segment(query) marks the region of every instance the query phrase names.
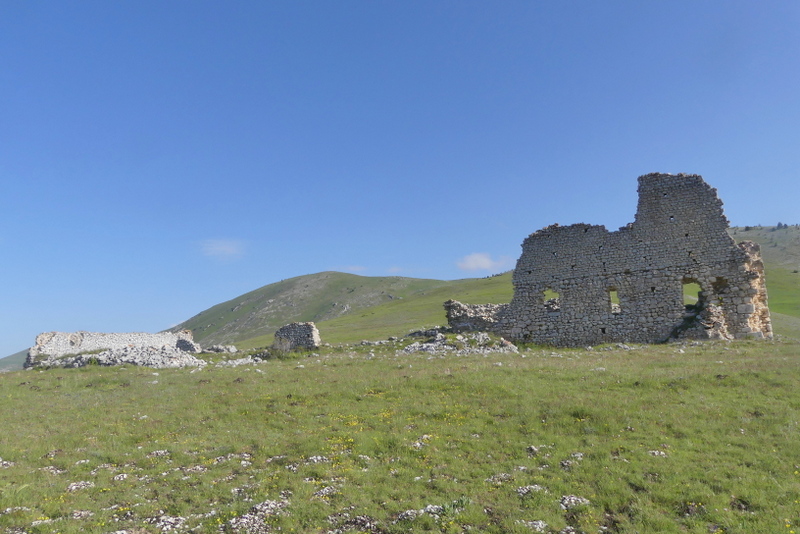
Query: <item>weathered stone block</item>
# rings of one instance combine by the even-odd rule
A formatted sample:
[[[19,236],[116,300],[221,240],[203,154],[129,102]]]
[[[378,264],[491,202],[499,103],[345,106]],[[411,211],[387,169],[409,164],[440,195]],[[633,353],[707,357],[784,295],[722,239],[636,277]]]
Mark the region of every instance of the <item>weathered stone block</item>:
[[[283,326],[276,332],[273,347],[278,350],[286,352],[294,350],[317,350],[321,345],[321,339],[316,325],[312,322],[301,322],[299,323],[293,323]]]

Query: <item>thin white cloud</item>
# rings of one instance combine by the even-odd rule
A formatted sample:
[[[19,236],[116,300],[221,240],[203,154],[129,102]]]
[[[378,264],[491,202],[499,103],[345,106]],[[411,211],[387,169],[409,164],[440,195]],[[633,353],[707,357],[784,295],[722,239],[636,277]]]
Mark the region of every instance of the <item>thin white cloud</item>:
[[[388,272],[392,274],[396,274],[402,272],[406,271],[405,270],[404,268],[397,266],[393,266],[388,269]]]
[[[495,271],[502,269],[510,268],[511,262],[511,258],[503,256],[495,260],[487,253],[472,253],[460,259],[457,263],[457,267],[462,270],[469,271],[476,271],[480,270]]]
[[[245,248],[245,244],[242,240],[222,239],[212,239],[201,242],[201,251],[205,256],[228,260],[240,258],[244,254]]]

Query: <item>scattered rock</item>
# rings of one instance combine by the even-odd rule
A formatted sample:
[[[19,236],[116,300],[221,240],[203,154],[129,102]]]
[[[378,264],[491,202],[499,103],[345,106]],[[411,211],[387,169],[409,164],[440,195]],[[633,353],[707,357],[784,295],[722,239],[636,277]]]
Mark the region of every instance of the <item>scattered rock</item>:
[[[205,361],[196,357],[191,353],[177,347],[192,348],[188,340],[179,340],[175,346],[138,346],[134,345],[94,352],[62,356],[41,355],[32,361],[30,356],[26,363],[27,367],[56,367],[73,368],[91,365],[111,366],[125,364],[158,368],[196,367],[206,365]]]
[[[226,532],[232,532],[238,534],[270,534],[273,530],[266,522],[267,517],[283,514],[285,509],[289,504],[288,500],[283,499],[281,500],[267,500],[252,507],[247,514],[230,519],[226,524]]]
[[[238,348],[233,345],[212,345],[204,350],[205,352],[218,353],[229,353],[233,354],[238,352]]]
[[[570,510],[576,507],[590,504],[590,501],[588,499],[574,495],[564,495],[560,500],[560,507],[564,510]]]
[[[67,488],[67,492],[73,492],[88,488],[91,488],[95,486],[94,482],[88,481],[80,481],[78,482],[74,482],[69,484]]]
[[[423,342],[414,342],[397,352],[400,354],[410,354],[418,352],[437,353],[450,352],[461,355],[503,353],[518,353],[518,348],[513,344],[502,338],[495,342],[486,332],[477,332],[459,336],[453,341],[449,341],[445,334],[437,330],[429,330],[434,333],[429,339]],[[409,336],[418,337],[416,332]]]

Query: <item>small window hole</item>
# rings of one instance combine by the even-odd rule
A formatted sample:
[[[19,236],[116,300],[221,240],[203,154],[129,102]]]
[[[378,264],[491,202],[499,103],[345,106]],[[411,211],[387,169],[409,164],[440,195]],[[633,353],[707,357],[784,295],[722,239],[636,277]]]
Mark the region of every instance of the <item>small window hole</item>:
[[[608,292],[610,312],[615,315],[621,314],[620,302],[618,292],[616,288],[609,288]]]

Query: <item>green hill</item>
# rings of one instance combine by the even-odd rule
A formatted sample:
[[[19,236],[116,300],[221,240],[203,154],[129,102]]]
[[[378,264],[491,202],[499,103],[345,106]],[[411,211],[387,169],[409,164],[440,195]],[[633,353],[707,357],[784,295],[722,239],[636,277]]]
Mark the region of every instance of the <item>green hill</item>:
[[[0,359],[0,372],[17,370],[22,369],[25,360],[27,356],[28,349],[24,349],[24,350],[6,357]]]
[[[739,227],[730,229],[730,233],[737,242],[745,240],[755,241],[761,245],[761,252],[765,264],[769,302],[771,312],[800,318],[800,226],[789,226],[778,230],[775,226],[767,227]]]
[[[800,225],[783,227],[779,229],[775,226],[733,227],[729,232],[736,241],[751,240],[760,244],[765,266],[769,303],[775,334],[800,339]]]
[[[729,229],[729,233],[737,243],[746,240],[754,241],[760,244],[762,249],[762,255],[767,263],[773,266],[781,267],[792,270],[800,270],[800,224],[779,229],[775,226],[734,227]]]
[[[502,275],[479,279],[466,279],[440,283],[419,291],[401,300],[394,300],[329,319],[317,323],[322,339],[330,343],[341,343],[356,342],[363,339],[375,340],[384,339],[390,336],[402,336],[411,330],[445,324],[446,320],[443,305],[446,300],[455,299],[470,303],[498,303],[509,302],[513,294],[510,272]],[[236,345],[241,348],[250,348],[268,345],[272,342],[272,332],[258,337],[241,341]]]
[[[197,341],[204,345],[238,343],[243,340],[271,334],[280,327],[291,322],[313,321],[321,322],[350,314],[356,314],[366,309],[385,303],[413,299],[434,289],[449,286],[454,282],[397,277],[368,277],[336,272],[324,272],[292,278],[268,285],[212,307],[171,329],[172,330],[191,329]]]

